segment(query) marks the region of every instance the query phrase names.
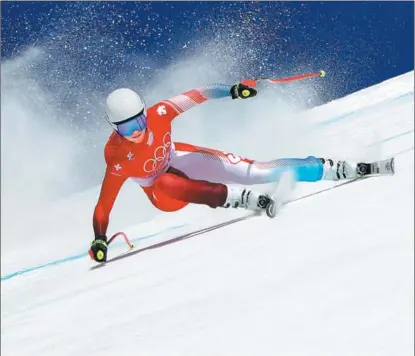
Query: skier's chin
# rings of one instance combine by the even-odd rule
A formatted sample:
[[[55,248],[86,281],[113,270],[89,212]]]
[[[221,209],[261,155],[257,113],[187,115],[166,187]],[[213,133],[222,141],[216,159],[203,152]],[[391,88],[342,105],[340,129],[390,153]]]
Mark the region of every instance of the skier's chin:
[[[145,134],[145,130],[144,130],[139,133],[140,134],[129,136],[124,136],[127,140],[133,143],[141,143],[144,139]]]

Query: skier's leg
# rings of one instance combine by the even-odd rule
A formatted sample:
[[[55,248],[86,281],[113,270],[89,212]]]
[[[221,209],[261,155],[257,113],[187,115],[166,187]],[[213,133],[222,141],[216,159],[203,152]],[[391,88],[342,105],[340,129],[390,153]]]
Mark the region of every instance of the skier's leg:
[[[179,201],[183,201],[188,203],[209,205],[208,206],[214,208],[221,206],[225,203],[227,193],[226,186],[222,184],[214,183],[202,180],[196,180],[183,177],[173,173],[165,173],[158,177],[155,181],[153,186],[156,193],[160,192],[172,199]]]
[[[206,181],[190,179],[186,177],[183,173],[171,168],[165,173],[156,178],[152,186],[148,187],[142,187],[147,196],[154,206],[160,210],[167,212],[172,212],[182,209],[190,203],[207,205],[212,208],[220,207],[226,202],[227,190],[225,185]]]
[[[189,203],[206,205],[212,208],[223,207],[239,207],[249,209],[254,211],[265,210],[271,202],[271,198],[264,194],[256,192],[239,187],[237,188],[231,185],[187,178],[174,169],[169,169],[169,171],[159,176],[151,187],[144,188],[154,206],[163,211],[169,212],[176,211],[184,207]]]
[[[306,158],[288,158],[272,160],[267,162],[256,161],[240,157],[233,154],[211,149],[180,143],[175,143],[175,152],[172,159],[172,166],[186,174],[189,178],[207,180],[211,182],[224,183],[234,183],[246,185],[269,183],[277,181],[281,173],[288,170],[293,172],[296,180],[302,182],[315,182],[323,179],[328,180],[350,179],[357,177],[356,168],[356,164],[310,156]]]

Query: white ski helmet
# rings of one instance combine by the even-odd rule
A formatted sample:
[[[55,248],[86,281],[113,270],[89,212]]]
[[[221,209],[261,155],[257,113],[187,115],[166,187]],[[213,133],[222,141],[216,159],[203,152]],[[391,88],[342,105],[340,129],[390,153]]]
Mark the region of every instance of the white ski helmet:
[[[117,124],[119,124],[140,115],[146,117],[146,106],[144,102],[138,94],[134,91],[130,89],[126,88],[121,88],[114,91],[109,94],[106,100],[106,117],[108,121],[114,129],[117,129]]]

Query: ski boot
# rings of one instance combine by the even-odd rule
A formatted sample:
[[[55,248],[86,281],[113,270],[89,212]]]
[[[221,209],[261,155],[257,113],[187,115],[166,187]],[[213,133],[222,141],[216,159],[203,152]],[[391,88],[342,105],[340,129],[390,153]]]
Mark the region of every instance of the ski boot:
[[[271,209],[274,204],[274,201],[269,195],[251,190],[247,188],[228,184],[227,186],[228,192],[226,201],[223,207],[226,208],[232,207],[233,208],[244,208],[244,209],[259,213],[266,212],[269,217],[273,217]]]
[[[380,161],[376,161],[371,163],[359,162],[336,161],[331,159],[319,158],[323,165],[323,180],[331,180],[335,181],[349,179],[355,179],[363,177],[390,175],[394,175],[395,171],[394,166],[394,158],[387,159]]]

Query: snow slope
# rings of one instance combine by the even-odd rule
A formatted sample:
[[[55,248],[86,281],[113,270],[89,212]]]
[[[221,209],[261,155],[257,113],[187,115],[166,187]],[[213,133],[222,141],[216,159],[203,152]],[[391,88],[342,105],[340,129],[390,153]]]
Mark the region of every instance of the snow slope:
[[[313,134],[321,137],[322,152],[327,145],[337,145],[340,155],[343,137],[351,137],[356,141],[355,153],[371,158],[382,158],[396,155],[396,175],[357,182],[289,203],[277,219],[253,218],[175,243],[133,254],[101,268],[89,271],[92,264],[81,248],[69,257],[59,249],[62,239],[43,253],[14,255],[3,254],[2,283],[2,354],[7,355],[182,355],[337,355],[414,355],[414,349],[414,187],[413,138],[414,120],[414,71],[303,113],[300,118],[314,124]],[[244,215],[239,211],[214,211],[201,207],[193,207],[176,214],[159,216],[145,224],[127,227],[125,231],[135,240],[138,250],[229,218]],[[296,198],[334,186],[330,181],[314,184],[300,184],[295,193]],[[93,204],[97,191],[73,198],[71,205],[61,205],[58,209],[73,209],[77,199],[88,199]],[[112,257],[126,248],[120,244],[110,249]],[[76,240],[73,245],[80,248],[81,242]]]

